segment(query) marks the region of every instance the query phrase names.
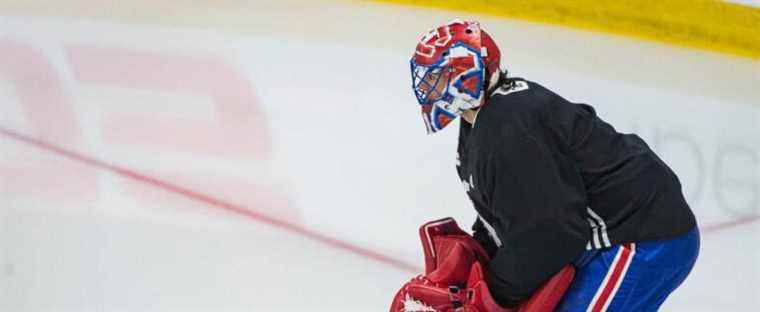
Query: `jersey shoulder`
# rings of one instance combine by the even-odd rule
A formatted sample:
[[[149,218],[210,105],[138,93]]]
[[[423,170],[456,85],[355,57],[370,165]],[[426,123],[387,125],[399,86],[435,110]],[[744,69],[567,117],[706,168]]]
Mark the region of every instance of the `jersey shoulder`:
[[[490,94],[484,108],[490,115],[499,120],[509,120],[513,118],[524,118],[530,116],[534,116],[543,115],[543,111],[555,100],[555,95],[539,84],[520,78],[509,78],[503,82],[494,90]]]
[[[487,105],[492,105],[505,113],[509,112],[516,113],[516,112],[527,113],[531,112],[536,113],[544,109],[561,98],[556,94],[539,84],[522,78],[509,78],[494,90],[490,94]]]
[[[543,86],[535,82],[522,78],[514,77],[512,78],[508,78],[498,86],[499,87],[491,92],[491,97],[497,99],[507,98],[511,100],[547,100],[556,97],[557,95]]]
[[[521,78],[509,78],[496,89],[492,91],[486,105],[492,105],[491,109],[499,112],[496,114],[518,114],[522,116],[537,115],[545,119],[551,117],[556,117],[560,116],[571,117],[576,114],[592,116],[596,116],[595,110],[591,105],[571,102],[556,93],[537,83]]]

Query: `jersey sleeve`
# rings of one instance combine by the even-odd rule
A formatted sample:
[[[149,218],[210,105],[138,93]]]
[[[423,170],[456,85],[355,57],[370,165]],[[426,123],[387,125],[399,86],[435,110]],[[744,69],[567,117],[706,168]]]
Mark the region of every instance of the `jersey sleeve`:
[[[487,192],[490,196],[490,208],[497,220],[493,224],[503,244],[496,252],[488,266],[486,273],[490,290],[498,302],[506,307],[511,307],[526,299],[549,278],[574,259],[585,248],[590,231],[585,216],[586,202],[582,179],[571,160],[552,149],[538,118],[533,116],[514,116],[503,121],[510,126],[501,130],[502,148],[492,154],[485,169],[489,183]]]
[[[493,257],[498,248],[496,243],[490,235],[487,229],[480,218],[478,216],[475,221],[472,227],[473,233],[473,237],[486,251],[488,253],[489,257]]]

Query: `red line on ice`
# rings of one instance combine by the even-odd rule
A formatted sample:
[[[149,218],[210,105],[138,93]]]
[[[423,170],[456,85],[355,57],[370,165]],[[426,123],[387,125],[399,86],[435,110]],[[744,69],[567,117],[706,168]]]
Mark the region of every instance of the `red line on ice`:
[[[39,148],[100,169],[106,170],[121,176],[151,185],[155,187],[199,201],[220,209],[226,210],[266,224],[299,234],[332,247],[345,250],[350,252],[391,266],[412,273],[418,273],[423,270],[419,267],[390,257],[372,250],[349,243],[304,227],[257,212],[249,210],[244,207],[207,194],[149,176],[127,168],[117,166],[77,152],[67,150],[44,141],[1,127],[0,134],[20,142],[35,146]],[[750,216],[729,221],[703,226],[699,229],[704,233],[712,233],[760,221],[760,216]]]
[[[742,225],[748,224],[760,221],[760,216],[748,216],[746,217],[740,218],[728,221],[712,224],[700,227],[700,231],[704,233],[712,233],[736,227]]]
[[[0,127],[0,134],[11,139],[37,147],[41,149],[99,169],[106,170],[118,175],[151,185],[158,188],[196,200],[217,208],[226,210],[259,222],[265,223],[275,227],[299,234],[303,236],[320,242],[332,247],[344,250],[381,263],[412,273],[422,272],[421,268],[390,257],[375,251],[349,243],[290,222],[272,217],[265,214],[249,210],[244,207],[207,194],[149,176],[128,168],[117,166],[89,156],[62,148],[52,144],[5,128]]]

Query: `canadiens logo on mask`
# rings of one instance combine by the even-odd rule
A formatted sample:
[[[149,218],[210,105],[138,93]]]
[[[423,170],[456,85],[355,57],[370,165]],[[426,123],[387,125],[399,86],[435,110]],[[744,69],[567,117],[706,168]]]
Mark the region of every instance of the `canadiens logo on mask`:
[[[433,133],[442,129],[466,110],[481,106],[483,102],[485,81],[489,74],[498,74],[500,53],[490,37],[482,30],[477,22],[467,22],[455,21],[431,31],[420,40],[410,61],[412,74],[413,90],[422,110],[423,117],[428,133]]]

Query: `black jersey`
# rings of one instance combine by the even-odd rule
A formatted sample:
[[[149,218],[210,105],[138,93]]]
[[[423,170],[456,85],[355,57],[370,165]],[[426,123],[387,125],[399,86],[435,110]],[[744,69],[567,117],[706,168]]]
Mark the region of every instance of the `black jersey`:
[[[627,242],[670,238],[686,233],[696,225],[695,219],[682,194],[680,182],[672,170],[637,135],[619,133],[609,124],[599,118],[590,105],[572,103],[536,83],[517,78],[510,78],[503,82],[491,95],[478,113],[473,126],[461,120],[458,150],[458,173],[478,213],[478,219],[473,227],[475,237],[493,256],[487,270],[488,282],[495,298],[505,306],[511,306],[526,298],[544,282],[587,249],[600,249]]]

